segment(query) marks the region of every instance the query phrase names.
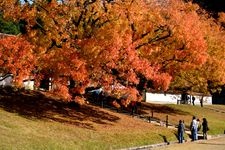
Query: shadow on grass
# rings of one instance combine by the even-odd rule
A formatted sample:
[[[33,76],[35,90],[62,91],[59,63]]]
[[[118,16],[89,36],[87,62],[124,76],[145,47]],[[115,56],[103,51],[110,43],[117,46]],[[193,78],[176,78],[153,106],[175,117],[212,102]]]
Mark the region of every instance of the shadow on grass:
[[[162,137],[164,142],[167,143],[169,143],[166,136],[161,134],[158,135]]]
[[[67,124],[70,124],[84,128],[93,129],[94,131],[93,123],[102,124],[106,124],[110,125],[120,119],[119,117],[115,116],[103,111],[96,107],[85,105],[80,106],[74,103],[67,103],[60,100],[54,99],[47,97],[43,94],[41,92],[27,91],[18,92],[11,90],[0,89],[0,107],[9,112],[17,113],[22,116],[28,119],[38,119],[49,120]]]
[[[146,103],[142,103],[141,112],[143,114],[148,114],[152,112],[152,111],[158,113],[163,113],[169,115],[175,114],[178,115],[176,114],[181,115],[191,115],[190,113],[180,110],[167,106],[163,105],[155,104]]]

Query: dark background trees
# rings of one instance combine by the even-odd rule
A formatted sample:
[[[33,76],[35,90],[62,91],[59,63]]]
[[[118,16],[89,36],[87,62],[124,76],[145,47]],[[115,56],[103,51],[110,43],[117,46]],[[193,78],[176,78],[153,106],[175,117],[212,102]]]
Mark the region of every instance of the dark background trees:
[[[215,14],[213,15],[217,15],[218,12],[222,12],[223,11],[224,13],[225,9],[225,2],[222,0],[215,0],[217,1],[209,0],[193,0],[193,3],[196,3],[201,7],[205,9],[209,12]]]
[[[16,35],[20,33],[20,31],[19,24],[9,20],[4,19],[3,17],[3,13],[0,12],[0,33],[3,33]]]

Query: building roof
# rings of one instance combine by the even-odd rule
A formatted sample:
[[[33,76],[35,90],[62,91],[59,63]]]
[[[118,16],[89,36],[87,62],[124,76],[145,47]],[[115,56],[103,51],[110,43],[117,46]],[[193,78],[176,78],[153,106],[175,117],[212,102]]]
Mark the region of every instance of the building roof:
[[[14,35],[2,33],[0,33],[0,39],[7,37],[14,36]]]

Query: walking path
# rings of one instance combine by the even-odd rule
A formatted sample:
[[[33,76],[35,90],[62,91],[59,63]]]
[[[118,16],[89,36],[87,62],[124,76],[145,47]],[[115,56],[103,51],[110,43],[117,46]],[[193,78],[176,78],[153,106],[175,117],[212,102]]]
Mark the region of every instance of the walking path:
[[[146,145],[137,147],[133,147],[124,149],[121,150],[225,150],[225,134],[221,135],[219,135],[210,137],[210,139],[206,140],[200,140],[193,142],[192,143],[189,139],[187,142],[180,144],[176,141],[177,142],[163,143],[156,144],[150,145]]]
[[[157,147],[153,148],[150,149],[153,150],[225,150],[225,135],[220,135],[222,136],[214,138],[207,140],[201,140],[194,142],[188,142],[181,144],[179,144],[177,143],[166,146]],[[144,149],[147,150],[149,149]]]
[[[212,108],[205,106],[205,108],[212,110],[216,112],[223,113],[225,113],[225,111],[220,109]]]

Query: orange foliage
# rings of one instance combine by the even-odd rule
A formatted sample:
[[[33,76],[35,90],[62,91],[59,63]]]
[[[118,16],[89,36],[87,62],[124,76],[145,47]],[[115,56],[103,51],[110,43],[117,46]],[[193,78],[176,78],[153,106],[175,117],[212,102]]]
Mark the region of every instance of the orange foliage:
[[[177,76],[186,70],[200,67],[208,60],[207,45],[205,38],[204,26],[197,12],[198,7],[190,3],[185,3],[180,0],[169,0],[162,3],[156,0],[151,1],[141,0],[120,1],[110,2],[99,0],[94,1],[76,0],[64,1],[60,4],[57,0],[45,1],[35,1],[31,4],[28,3],[24,4],[14,3],[14,0],[9,0],[0,4],[0,7],[6,17],[10,17],[18,21],[24,20],[25,26],[23,36],[23,40],[13,46],[12,42],[17,40],[3,39],[11,43],[5,44],[8,50],[14,49],[21,56],[13,57],[9,57],[8,61],[15,61],[13,66],[4,64],[4,68],[13,73],[29,74],[35,64],[38,77],[51,77],[56,86],[55,92],[69,99],[70,99],[69,91],[67,87],[67,83],[70,79],[75,81],[75,88],[71,90],[78,95],[84,94],[85,88],[91,85],[104,87],[107,92],[117,97],[121,97],[127,95],[127,102],[138,99],[139,94],[137,88],[142,78],[153,83],[151,88],[164,91],[168,89],[172,79],[174,80]],[[18,58],[27,59],[26,61],[15,63]],[[117,85],[124,87],[116,90],[111,87]],[[83,102],[82,98],[76,96],[75,101]],[[12,52],[8,54],[4,50],[4,55],[13,55]],[[22,65],[26,70],[19,69]],[[17,50],[20,46],[23,50]]]
[[[23,85],[22,84],[23,79],[30,76],[31,72],[33,69],[35,65],[36,61],[35,56],[33,53],[33,46],[23,38],[22,37],[10,36],[0,40],[0,63],[1,73],[10,73],[14,74],[14,79],[19,86]]]

